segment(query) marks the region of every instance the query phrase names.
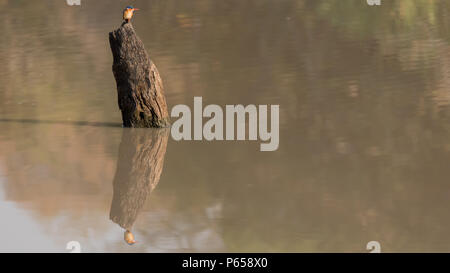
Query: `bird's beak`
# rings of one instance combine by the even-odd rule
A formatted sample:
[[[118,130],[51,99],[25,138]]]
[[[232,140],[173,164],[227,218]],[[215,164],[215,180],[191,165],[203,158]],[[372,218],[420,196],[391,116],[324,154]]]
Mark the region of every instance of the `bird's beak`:
[[[138,11],[139,9],[138,8],[134,8],[134,11]]]

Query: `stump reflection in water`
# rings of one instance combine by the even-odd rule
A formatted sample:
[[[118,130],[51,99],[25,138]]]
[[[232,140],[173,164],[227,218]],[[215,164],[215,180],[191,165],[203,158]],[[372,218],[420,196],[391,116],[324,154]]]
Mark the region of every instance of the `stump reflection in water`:
[[[162,129],[128,129],[124,128],[122,138],[119,150],[119,154],[116,172],[113,182],[113,195],[110,213],[110,219],[126,230],[130,231],[136,219],[148,196],[158,183],[163,169],[164,158],[166,151],[170,129],[166,128]],[[125,241],[131,244],[134,242],[128,242],[125,236]]]

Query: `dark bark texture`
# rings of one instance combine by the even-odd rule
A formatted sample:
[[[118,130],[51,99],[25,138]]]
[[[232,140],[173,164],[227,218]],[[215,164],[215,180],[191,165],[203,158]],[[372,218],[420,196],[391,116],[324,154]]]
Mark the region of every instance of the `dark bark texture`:
[[[131,229],[140,211],[144,205],[148,196],[158,184],[162,172],[169,134],[170,129],[165,128],[161,129],[124,129],[119,150],[119,157],[116,171],[113,183],[113,197],[110,212],[110,219],[123,228],[127,230]]]
[[[109,39],[113,57],[113,71],[117,86],[119,108],[121,110],[124,127],[141,127],[139,128],[152,127],[156,128],[170,126],[170,121],[161,78],[156,67],[149,57],[144,47],[143,43],[136,34],[131,23],[123,23],[121,27],[114,31],[109,33]]]

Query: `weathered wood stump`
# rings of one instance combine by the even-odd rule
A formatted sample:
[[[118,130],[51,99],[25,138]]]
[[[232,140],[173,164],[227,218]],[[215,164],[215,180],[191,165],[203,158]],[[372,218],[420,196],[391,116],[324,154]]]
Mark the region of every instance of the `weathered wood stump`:
[[[124,129],[119,150],[119,155],[116,172],[113,182],[113,195],[110,212],[110,219],[123,228],[127,230],[131,229],[140,211],[144,205],[148,196],[158,183],[162,172],[169,134],[169,128],[162,129]]]
[[[113,57],[113,71],[117,86],[119,108],[121,110],[124,127],[166,127],[170,126],[170,121],[161,78],[156,67],[149,57],[146,51],[143,43],[136,34],[131,23],[124,23],[121,27],[114,31],[109,33],[109,39]]]

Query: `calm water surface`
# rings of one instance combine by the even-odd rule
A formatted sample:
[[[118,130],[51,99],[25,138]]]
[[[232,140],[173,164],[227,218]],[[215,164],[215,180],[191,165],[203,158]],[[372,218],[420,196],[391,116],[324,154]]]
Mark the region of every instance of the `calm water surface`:
[[[450,251],[450,180],[450,2],[428,0],[386,1],[379,7],[370,7],[361,0],[260,0],[194,1],[170,0],[132,1],[140,10],[134,21],[134,26],[162,75],[169,108],[177,104],[193,105],[193,96],[202,96],[204,104],[280,104],[280,146],[276,152],[260,152],[258,142],[176,142],[164,131],[122,129],[107,33],[121,24],[121,11],[128,1],[82,0],[81,7],[68,7],[64,1],[0,1],[0,9],[10,11],[0,16],[0,62],[0,227],[0,251],[39,251],[66,252],[66,242],[79,241],[84,252],[223,252],[366,252],[366,243],[375,239],[381,243],[383,252]],[[124,227],[132,230],[138,243],[130,247],[123,240]]]

